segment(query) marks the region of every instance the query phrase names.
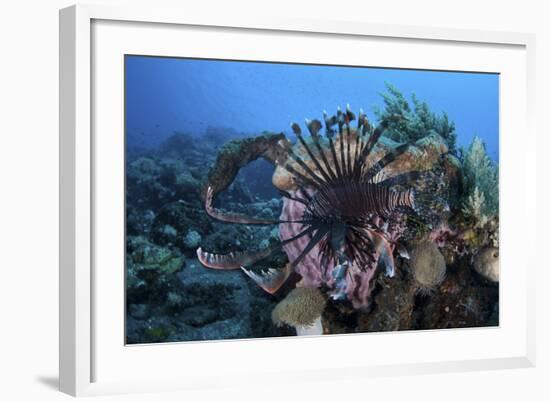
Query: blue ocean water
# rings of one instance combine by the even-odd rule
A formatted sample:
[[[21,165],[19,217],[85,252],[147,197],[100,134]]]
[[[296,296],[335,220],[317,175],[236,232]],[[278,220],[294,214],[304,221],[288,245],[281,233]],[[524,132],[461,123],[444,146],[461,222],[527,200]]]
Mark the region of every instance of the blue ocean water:
[[[126,56],[126,126],[129,143],[147,147],[157,145],[175,131],[201,135],[208,127],[232,128],[238,132],[253,135],[265,131],[290,133],[290,121],[303,122],[304,118],[320,118],[323,110],[333,113],[338,106],[344,107],[348,102],[354,111],[362,107],[371,120],[375,120],[374,107],[383,107],[383,99],[379,94],[386,91],[385,82],[397,87],[409,100],[413,93],[421,100],[427,102],[433,112],[446,112],[456,126],[458,146],[468,147],[475,135],[481,137],[485,143],[488,155],[498,162],[499,126],[499,74],[449,72],[351,67],[226,61],[136,56]]]

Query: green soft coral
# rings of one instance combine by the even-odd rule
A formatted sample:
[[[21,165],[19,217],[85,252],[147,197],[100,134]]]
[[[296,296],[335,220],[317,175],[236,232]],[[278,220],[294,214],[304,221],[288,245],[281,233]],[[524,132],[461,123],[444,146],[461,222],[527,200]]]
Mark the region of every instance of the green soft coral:
[[[431,111],[427,103],[419,100],[413,93],[412,98],[412,106],[399,89],[388,83],[386,83],[387,92],[381,94],[384,101],[384,109],[374,110],[379,121],[385,120],[390,121],[389,125],[384,134],[386,136],[398,142],[414,142],[429,135],[435,133],[441,136],[446,142],[451,153],[456,154],[456,135],[454,122],[450,121],[446,113],[438,114]],[[402,117],[397,119],[388,117],[396,115]]]
[[[488,220],[498,214],[499,202],[499,196],[498,167],[489,157],[486,152],[485,145],[479,137],[475,137],[469,147],[463,154],[464,195],[463,212],[466,216],[473,217],[482,225]]]

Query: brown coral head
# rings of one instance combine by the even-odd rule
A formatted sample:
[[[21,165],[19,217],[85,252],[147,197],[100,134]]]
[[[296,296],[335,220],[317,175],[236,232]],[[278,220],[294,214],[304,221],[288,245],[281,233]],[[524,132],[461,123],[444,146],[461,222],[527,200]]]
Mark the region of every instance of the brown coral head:
[[[476,272],[483,276],[488,280],[494,283],[499,283],[499,275],[500,271],[499,266],[499,252],[498,248],[491,247],[487,247],[480,251],[475,257],[473,266]]]
[[[275,324],[279,326],[286,324],[295,327],[305,327],[313,325],[321,315],[326,305],[326,299],[319,289],[315,288],[302,288],[300,287],[293,290],[276,306],[272,312],[272,319]]]
[[[437,245],[430,241],[425,241],[414,246],[410,254],[410,266],[419,291],[430,293],[441,284],[445,277],[446,271],[446,267],[445,260]]]

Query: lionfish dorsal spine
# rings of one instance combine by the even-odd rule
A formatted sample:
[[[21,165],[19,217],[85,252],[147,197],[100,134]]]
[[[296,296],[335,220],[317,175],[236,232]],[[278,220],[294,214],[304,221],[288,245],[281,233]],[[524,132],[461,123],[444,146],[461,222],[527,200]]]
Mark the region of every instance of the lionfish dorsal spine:
[[[312,160],[318,170],[325,181],[329,181],[332,179],[331,178],[328,173],[324,170],[304,139],[301,134],[296,134],[296,135],[302,146],[303,146],[311,160]],[[293,125],[298,125],[295,123],[293,123]]]
[[[363,110],[359,112],[357,128],[355,132],[355,144],[352,152],[352,142],[351,121],[357,118],[347,103],[345,112],[338,106],[336,116],[329,117],[325,110],[323,114],[332,162],[332,166],[320,141],[319,132],[322,126],[321,121],[305,119],[305,123],[312,138],[314,149],[304,138],[300,126],[296,123],[291,124],[292,130],[315,168],[314,170],[291,148],[285,150],[288,155],[300,168],[300,172],[288,162],[281,165],[296,178],[300,185],[308,186],[318,190],[324,185],[344,180],[371,180],[387,165],[408,149],[408,144],[401,145],[389,152],[371,167],[367,168],[365,163],[389,123],[384,120],[376,128],[372,128]],[[332,128],[334,124],[338,124],[338,151],[335,145]],[[364,143],[363,137],[369,138]]]
[[[322,147],[320,142],[320,138],[317,131],[312,131],[312,137],[318,153],[320,156],[326,170],[330,177],[326,181],[334,181],[337,177],[336,173],[330,164]],[[320,123],[318,120],[312,120],[318,122],[320,126]]]

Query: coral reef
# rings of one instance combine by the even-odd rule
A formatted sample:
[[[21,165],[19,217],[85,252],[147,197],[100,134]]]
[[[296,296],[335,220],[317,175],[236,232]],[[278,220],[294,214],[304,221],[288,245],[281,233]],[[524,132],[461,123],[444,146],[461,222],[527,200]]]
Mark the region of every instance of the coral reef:
[[[278,241],[278,231],[270,227],[237,227],[211,221],[204,211],[200,197],[201,185],[224,142],[235,137],[235,132],[210,129],[200,141],[187,134],[178,133],[171,136],[156,149],[129,151],[127,157],[127,250],[126,254],[127,314],[126,338],[128,343],[134,343],[278,336],[294,334],[291,328],[274,326],[271,320],[271,312],[279,298],[266,298],[265,293],[240,272],[221,274],[203,269],[195,258],[196,247],[202,242],[221,252],[238,243],[243,249],[258,247]],[[239,174],[220,198],[223,205],[247,213],[257,213],[267,216],[278,216],[280,212],[280,200],[269,196],[253,197],[243,175]],[[273,256],[274,263],[285,265],[287,256],[280,254]],[[265,171],[265,181],[269,182],[272,171]],[[262,170],[254,169],[255,178]]]
[[[385,109],[378,112],[382,127],[374,128],[362,112],[357,117],[349,110],[339,110],[335,116],[325,116],[326,135],[320,135],[320,121],[305,121],[311,135],[303,135],[292,125],[298,141],[292,144],[283,134],[264,133],[256,137],[246,137],[232,130],[210,128],[199,141],[191,134],[175,133],[157,148],[127,153],[127,343],[269,337],[274,336],[466,327],[498,325],[499,237],[498,204],[498,170],[479,137],[457,158],[455,127],[445,114],[437,115],[413,95],[412,106],[398,90],[390,86],[384,97]],[[321,185],[307,170],[337,189],[331,205],[346,211],[346,225],[363,225],[361,247],[346,246],[346,237],[338,229],[338,218],[324,212],[324,199],[316,195]],[[386,182],[392,184],[361,204],[347,209],[346,197]],[[309,223],[303,216],[320,220],[317,230],[331,221],[328,231],[334,240],[319,241],[313,229],[303,234]],[[358,162],[361,177],[369,176],[369,188],[356,186],[353,171]],[[368,142],[371,147],[366,158],[359,157]],[[201,264],[227,271],[205,269]]]
[[[127,343],[210,340],[256,337],[282,336],[292,334],[292,328],[274,326],[271,322],[270,311],[276,304],[276,300],[265,299],[264,293],[238,272],[224,274],[204,269],[195,261],[188,260],[184,269],[177,273],[172,274],[167,272],[150,277],[139,287],[128,287]]]
[[[201,208],[196,203],[181,199],[183,200],[167,203],[158,210],[151,226],[149,235],[152,241],[160,245],[175,246],[190,255],[194,254],[196,247],[190,246],[187,236],[192,232],[201,237],[213,229],[213,224]]]
[[[196,249],[199,245],[202,239],[201,235],[196,231],[192,230],[189,230],[185,236],[184,241],[184,245],[189,249]]]
[[[498,326],[498,286],[489,283],[474,272],[470,265],[469,257],[461,258],[453,267],[447,270],[447,275],[437,291],[428,297],[424,296],[417,297],[413,317],[413,324],[411,328],[428,329],[459,328],[463,327]]]
[[[131,257],[130,261],[133,263],[134,269],[130,270],[131,274],[129,277],[138,276],[140,271],[147,270],[154,270],[160,272],[160,274],[168,274],[180,271],[184,263],[184,258],[170,249],[153,244],[141,237],[128,237],[127,248],[132,251],[128,253]]]

